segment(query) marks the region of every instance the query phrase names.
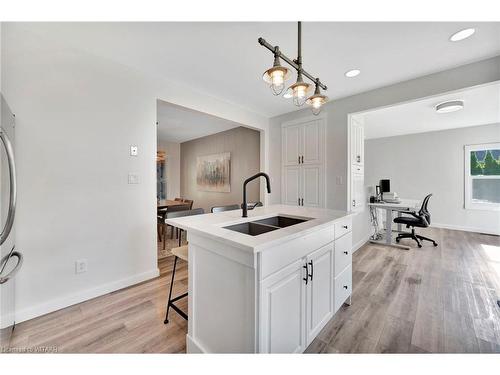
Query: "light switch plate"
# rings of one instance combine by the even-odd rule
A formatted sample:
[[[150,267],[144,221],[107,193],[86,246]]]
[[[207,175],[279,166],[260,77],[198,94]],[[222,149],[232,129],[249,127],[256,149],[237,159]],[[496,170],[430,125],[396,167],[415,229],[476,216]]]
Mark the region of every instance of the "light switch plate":
[[[130,156],[138,156],[138,146],[136,145],[131,145],[130,148]]]
[[[139,175],[135,174],[129,174],[128,177],[128,184],[139,184]]]

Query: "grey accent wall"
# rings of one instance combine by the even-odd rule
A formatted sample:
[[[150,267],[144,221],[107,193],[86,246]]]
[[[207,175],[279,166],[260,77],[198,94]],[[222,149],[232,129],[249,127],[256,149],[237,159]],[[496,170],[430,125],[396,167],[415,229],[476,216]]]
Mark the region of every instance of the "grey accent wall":
[[[327,208],[347,210],[347,173],[348,169],[347,144],[348,140],[347,123],[349,114],[403,102],[486,83],[500,80],[500,55],[489,59],[421,77],[337,100],[333,100],[325,105],[323,111],[327,117],[327,130],[326,179],[327,199]],[[311,115],[309,108],[275,117],[270,120],[270,163],[269,170],[274,179],[274,184],[271,202],[276,203],[281,201],[280,193],[281,157],[281,123]],[[355,247],[366,240],[370,230],[368,213],[358,215],[354,220],[353,227],[353,242]],[[336,176],[341,177],[342,183],[336,184]],[[342,84],[350,84],[341,76]],[[336,82],[325,82],[333,86]]]
[[[181,197],[194,200],[194,207],[200,207],[209,212],[211,207],[232,204],[242,204],[242,189],[243,181],[248,177],[260,171],[260,132],[244,127],[239,127],[233,129],[190,141],[181,143],[181,166],[180,170],[181,182]],[[226,193],[199,191],[196,184],[196,157],[214,154],[230,151],[231,155],[231,170],[230,174],[231,192]],[[259,183],[256,181],[249,184],[247,192],[248,201],[258,201],[260,192]]]
[[[391,180],[391,190],[397,192],[399,196],[404,198],[421,199],[430,192],[434,195],[428,203],[433,225],[482,232],[500,234],[500,211],[468,210],[464,208],[464,145],[500,142],[500,124],[487,125],[407,135],[365,140],[365,182],[366,186],[375,188],[381,178],[387,178]]]

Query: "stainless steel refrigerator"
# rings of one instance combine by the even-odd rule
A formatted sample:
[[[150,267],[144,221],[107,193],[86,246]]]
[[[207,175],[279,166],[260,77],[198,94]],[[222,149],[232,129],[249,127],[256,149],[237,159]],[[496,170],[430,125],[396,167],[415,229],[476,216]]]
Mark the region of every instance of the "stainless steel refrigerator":
[[[0,352],[6,350],[9,346],[10,340],[15,323],[15,276],[22,265],[22,256],[15,246],[14,220],[16,204],[16,181],[14,151],[14,145],[15,117],[1,94],[0,153],[0,264]]]

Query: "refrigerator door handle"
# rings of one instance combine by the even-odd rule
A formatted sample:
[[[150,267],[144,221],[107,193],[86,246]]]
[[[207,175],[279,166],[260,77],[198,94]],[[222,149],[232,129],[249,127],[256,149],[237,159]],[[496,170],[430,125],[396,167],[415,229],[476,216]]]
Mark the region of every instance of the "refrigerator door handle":
[[[20,252],[16,251],[14,251],[14,247],[11,252],[7,255],[3,257],[0,264],[3,264],[2,268],[2,272],[4,270],[7,264],[12,257],[17,257],[18,259],[16,266],[7,274],[6,275],[2,275],[0,271],[0,284],[3,284],[10,280],[17,272],[20,268],[23,262],[23,256]]]
[[[0,138],[5,148],[7,156],[9,171],[9,175],[10,181],[9,183],[10,189],[9,206],[8,213],[4,227],[0,235],[0,245],[3,244],[9,235],[13,225],[16,207],[17,190],[15,164],[13,148],[10,140],[5,131],[0,127]]]

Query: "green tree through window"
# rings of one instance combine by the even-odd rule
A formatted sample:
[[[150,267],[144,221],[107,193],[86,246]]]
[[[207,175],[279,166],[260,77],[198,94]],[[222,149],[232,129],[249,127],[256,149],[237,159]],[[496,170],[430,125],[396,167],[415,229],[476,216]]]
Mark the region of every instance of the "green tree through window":
[[[485,157],[484,162],[484,174],[487,175],[500,175],[500,164],[494,159],[492,154],[490,150],[488,150]]]
[[[475,152],[471,150],[470,155],[470,167],[471,175],[482,175],[483,173],[483,171],[479,163]]]

